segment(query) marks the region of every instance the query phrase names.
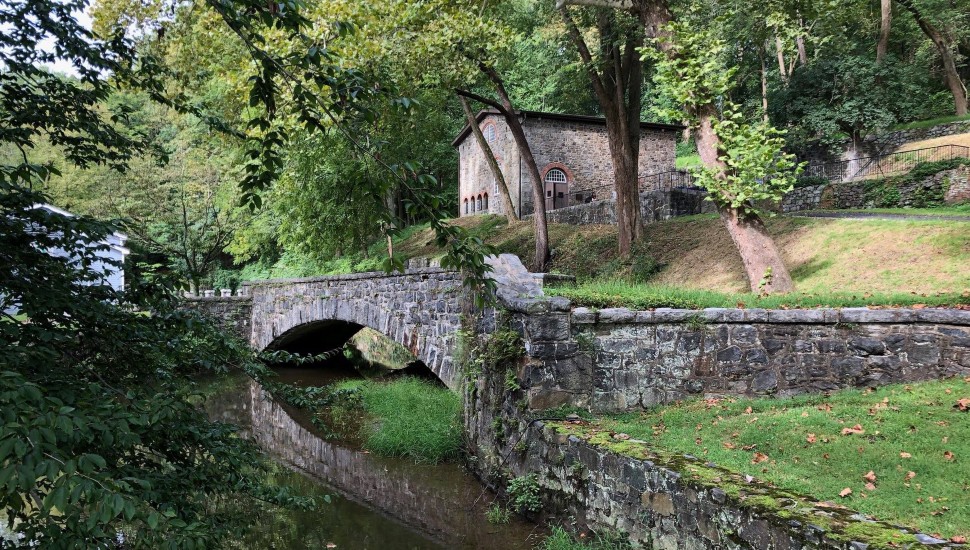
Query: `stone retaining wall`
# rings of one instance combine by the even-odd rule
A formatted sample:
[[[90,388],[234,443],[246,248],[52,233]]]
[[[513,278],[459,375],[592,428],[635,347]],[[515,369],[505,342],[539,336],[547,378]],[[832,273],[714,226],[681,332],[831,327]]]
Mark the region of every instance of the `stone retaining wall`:
[[[809,210],[826,209],[870,208],[884,206],[867,197],[865,180],[841,183],[810,186],[795,189],[784,196],[779,206],[779,210],[784,213]],[[907,183],[898,187],[899,199],[895,206],[904,207],[924,207],[928,196],[941,197],[946,204],[955,204],[970,201],[970,166],[962,166],[954,169],[941,171],[920,181]]]
[[[862,143],[860,155],[865,157],[874,156],[891,152],[908,143],[967,133],[970,133],[970,120],[963,120],[934,126],[927,128],[900,130],[868,136]],[[820,146],[813,148],[805,157],[801,159],[813,163],[822,163],[835,162],[846,159],[851,142],[847,141],[827,148]]]
[[[690,397],[706,395],[788,396],[797,394],[923,380],[970,374],[970,311],[939,309],[902,310],[898,309],[872,310],[865,308],[798,310],[749,310],[733,309],[632,311],[624,309],[593,310],[582,308],[572,311],[572,336],[592,359],[591,405],[595,410],[635,410]]]

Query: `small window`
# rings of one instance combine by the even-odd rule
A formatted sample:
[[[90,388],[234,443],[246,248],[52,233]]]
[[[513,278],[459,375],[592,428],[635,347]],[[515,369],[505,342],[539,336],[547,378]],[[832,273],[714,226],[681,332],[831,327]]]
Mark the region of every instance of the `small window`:
[[[488,212],[489,207],[488,202],[488,198],[489,198],[487,193],[486,192],[483,196],[483,209]]]
[[[482,209],[482,195],[479,195],[477,199],[477,211],[481,211]]]
[[[496,126],[492,123],[488,123],[483,130],[484,137],[489,144],[494,143],[496,139]]]
[[[469,213],[469,200],[466,198],[464,201],[464,213],[467,214]]]

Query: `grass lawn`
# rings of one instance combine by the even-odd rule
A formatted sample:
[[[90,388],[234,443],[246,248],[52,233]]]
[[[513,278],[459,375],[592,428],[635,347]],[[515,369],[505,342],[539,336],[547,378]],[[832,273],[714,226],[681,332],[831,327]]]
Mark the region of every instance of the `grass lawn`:
[[[680,170],[701,166],[702,162],[699,154],[692,154],[676,157],[675,164],[676,168]]]
[[[970,133],[964,133],[917,141],[909,142],[897,148],[894,152],[902,152],[945,145],[955,145],[970,146]]]
[[[731,308],[735,307],[777,309],[828,307],[899,306],[936,307],[970,305],[970,291],[932,294],[896,293],[796,293],[785,295],[761,296],[751,293],[723,293],[711,291],[617,281],[590,281],[579,285],[547,289],[546,294],[568,297],[574,305],[599,308],[622,307],[641,310],[667,307],[686,309],[717,308]]]
[[[595,419],[596,428],[625,434],[648,443],[651,448],[694,455],[737,472],[747,474],[784,489],[839,503],[883,520],[948,537],[970,535],[970,413],[953,407],[958,399],[970,398],[970,380],[956,379],[945,381],[888,386],[875,390],[838,392],[828,397],[819,395],[787,399],[712,399],[685,402],[644,412]]]
[[[816,210],[812,212],[823,212],[844,213],[848,212],[884,214],[913,215],[940,216],[970,216],[970,203],[942,207],[926,208],[881,208],[859,209],[821,210]]]
[[[917,129],[924,128],[929,128],[937,125],[964,120],[970,120],[970,115],[961,116],[951,115],[953,116],[948,116],[916,121],[908,123],[896,125],[891,128],[893,130]]]

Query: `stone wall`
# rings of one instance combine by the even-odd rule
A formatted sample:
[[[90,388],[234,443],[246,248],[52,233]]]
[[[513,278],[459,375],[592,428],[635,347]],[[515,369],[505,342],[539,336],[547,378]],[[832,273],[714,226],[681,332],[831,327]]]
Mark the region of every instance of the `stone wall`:
[[[970,311],[939,309],[903,310],[872,310],[865,308],[798,310],[746,310],[734,309],[630,311],[625,309],[592,310],[581,308],[573,311],[571,331],[574,340],[583,343],[592,360],[592,409],[607,411],[636,410],[693,396],[715,395],[782,396],[941,378],[970,374]]]
[[[562,168],[567,174],[569,192],[612,186],[613,182],[613,167],[608,144],[605,125],[593,122],[579,122],[537,117],[526,117],[523,122],[523,127],[541,173],[554,166]],[[459,156],[459,203],[461,216],[487,212],[495,214],[504,213],[498,189],[484,156],[474,137],[470,135],[457,144]],[[490,113],[480,122],[480,127],[494,126],[496,138],[491,146],[508,185],[512,200],[517,209],[521,208],[520,201],[532,204],[531,180],[526,169],[522,164],[510,130],[502,117]],[[672,129],[642,128],[639,164],[641,173],[650,174],[672,170],[675,166],[677,132]],[[485,194],[489,195],[488,208],[466,214],[464,200]]]
[[[680,216],[717,212],[714,203],[706,200],[707,192],[700,190],[684,189],[675,189],[671,191],[656,191],[640,192],[642,223],[652,223]],[[608,199],[590,203],[547,211],[547,221],[553,223],[580,225],[601,224],[616,225],[615,199]]]
[[[232,297],[186,297],[183,302],[184,307],[198,312],[216,321],[221,328],[236,335],[245,341],[249,341],[251,332],[251,322],[252,306],[251,299],[247,296],[234,296]]]
[[[798,211],[822,209],[872,208],[880,205],[867,196],[866,184],[872,185],[875,180],[870,180],[809,186],[795,189],[784,196],[779,206],[780,211],[785,213]],[[946,204],[957,204],[970,201],[970,166],[963,166],[953,169],[945,170],[916,182],[909,182],[898,186],[899,199],[898,207],[919,207],[924,205],[927,196],[940,196]]]

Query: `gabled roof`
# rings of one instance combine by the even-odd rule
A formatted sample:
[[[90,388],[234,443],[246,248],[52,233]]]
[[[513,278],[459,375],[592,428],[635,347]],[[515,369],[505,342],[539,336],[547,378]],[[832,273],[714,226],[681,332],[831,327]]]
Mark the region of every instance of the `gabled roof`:
[[[130,255],[130,250],[125,245],[128,239],[128,234],[116,231],[106,237],[104,241],[109,247],[118,251],[124,256]],[[75,214],[63,209],[47,203],[38,203],[30,207],[36,209],[43,209],[56,214],[67,217],[75,217]]]
[[[526,120],[531,119],[540,119],[557,120],[587,124],[605,126],[607,120],[602,117],[534,111],[519,110],[518,113],[522,119]],[[659,130],[680,131],[685,130],[685,126],[674,124],[669,124],[646,122],[641,122],[641,129]],[[471,128],[466,124],[456,138],[453,140],[452,144],[455,148],[470,134]],[[500,113],[494,109],[487,109],[479,112],[476,116],[476,122],[481,123],[488,115],[499,115]]]

